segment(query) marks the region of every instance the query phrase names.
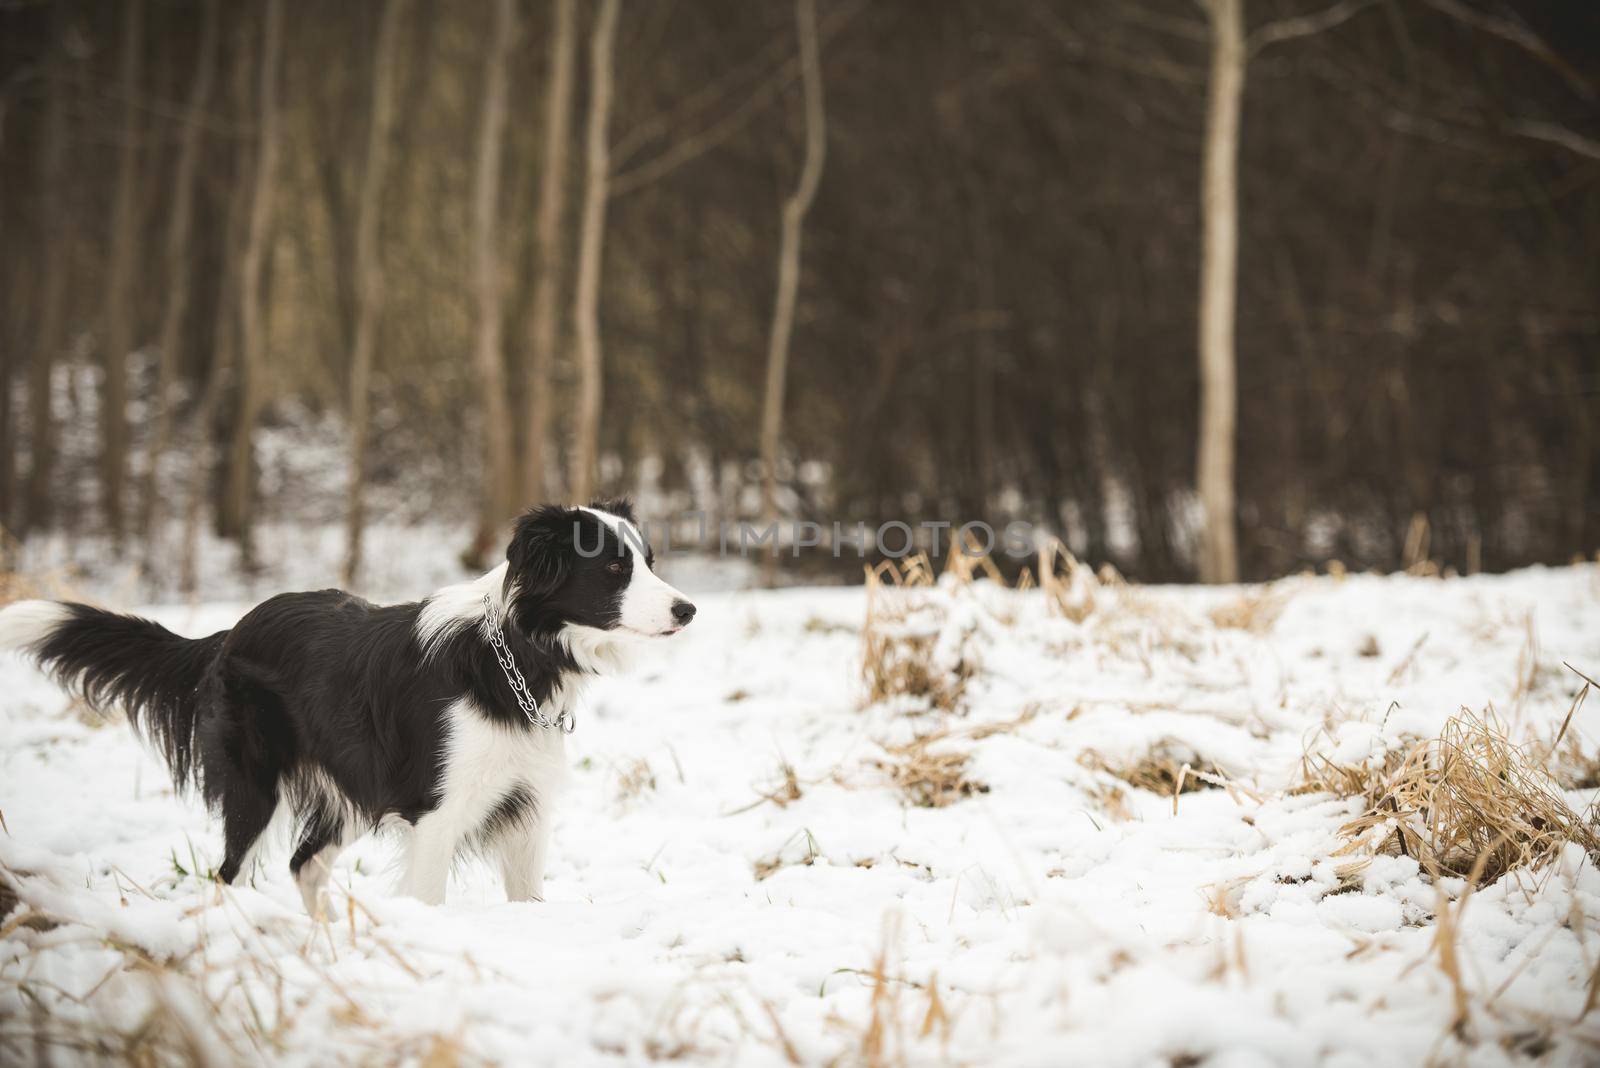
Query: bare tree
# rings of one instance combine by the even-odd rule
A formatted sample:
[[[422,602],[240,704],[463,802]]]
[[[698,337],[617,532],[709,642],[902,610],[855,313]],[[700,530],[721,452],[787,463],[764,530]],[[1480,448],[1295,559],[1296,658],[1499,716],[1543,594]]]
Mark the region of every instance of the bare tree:
[[[349,393],[351,446],[346,529],[346,554],[343,577],[346,585],[353,585],[361,567],[367,442],[369,432],[370,372],[384,295],[379,233],[387,158],[394,123],[396,78],[394,73],[399,27],[409,0],[386,0],[381,18],[374,60],[372,95],[372,115],[358,213],[356,243],[357,318],[349,372]]]
[[[104,519],[114,541],[120,544],[124,529],[123,491],[126,479],[128,437],[127,414],[127,359],[134,345],[135,317],[132,289],[135,245],[138,238],[138,148],[141,127],[139,97],[144,11],[142,0],[129,0],[125,7],[120,72],[122,104],[115,201],[111,221],[105,313],[104,381],[99,401],[101,421],[101,488]]]
[[[183,122],[179,156],[176,166],[166,246],[166,292],[158,344],[158,366],[152,406],[153,428],[141,498],[140,530],[145,542],[146,571],[153,574],[160,557],[156,532],[161,510],[158,469],[170,443],[173,395],[177,374],[179,345],[190,293],[191,270],[189,251],[204,112],[211,94],[214,79],[219,36],[218,0],[206,0],[198,57]]]
[[[575,0],[553,0],[553,28],[549,40],[549,83],[547,87],[541,185],[536,221],[536,279],[529,323],[530,352],[528,414],[525,442],[525,497],[532,504],[548,497],[547,452],[551,406],[551,377],[558,333],[561,250],[560,232],[565,211],[565,192],[573,92],[576,45]]]
[[[52,8],[51,47],[56,54],[48,65],[45,81],[46,100],[42,151],[39,155],[38,179],[41,191],[42,272],[40,323],[29,374],[30,459],[25,530],[47,527],[52,519],[56,443],[53,410],[53,365],[65,343],[68,264],[72,218],[65,201],[66,159],[65,76],[60,54],[65,27],[64,5]]]
[[[0,336],[0,344],[8,347],[0,361],[0,568],[10,568],[5,532],[14,522],[16,487],[16,445],[12,398],[13,359],[9,347],[15,343],[14,335]],[[6,122],[10,115],[11,87],[10,82],[0,85],[0,159],[4,159],[3,151]],[[25,305],[19,298],[14,305],[19,310]]]
[[[763,521],[770,523],[777,520],[776,482],[787,369],[800,276],[802,227],[816,194],[825,160],[826,134],[823,89],[814,0],[796,0],[796,19],[802,72],[806,138],[803,162],[796,189],[783,205],[778,263],[778,281],[768,348],[760,443]],[[767,575],[770,582],[776,565],[776,550],[768,559]]]
[[[239,346],[238,320],[241,249],[247,232],[252,201],[245,181],[232,182],[227,199],[227,218],[221,249],[221,275],[212,324],[213,343],[199,398],[191,417],[190,439],[193,450],[185,493],[183,529],[179,579],[180,589],[189,594],[197,588],[199,564],[199,530],[213,470],[214,425],[228,378],[233,374]],[[252,108],[250,56],[254,39],[245,20],[237,28],[234,49],[238,60],[232,63],[231,120],[248,121]],[[253,145],[240,138],[233,143],[237,173],[248,175]],[[218,523],[224,518],[219,507]]]
[[[247,241],[240,271],[240,344],[236,377],[238,397],[231,441],[226,511],[241,548],[241,560],[247,569],[255,564],[252,530],[254,496],[253,433],[261,402],[261,382],[267,339],[267,324],[263,307],[263,281],[270,240],[280,144],[279,74],[282,45],[282,0],[265,0],[265,23],[259,79],[259,146]]]
[[[1237,176],[1241,111],[1246,65],[1243,0],[1205,0],[1211,24],[1211,74],[1208,93],[1201,196],[1203,225],[1198,337],[1201,390],[1197,471],[1197,487],[1204,515],[1199,577],[1206,583],[1230,583],[1238,580],[1235,495],[1236,399],[1235,319],[1237,291],[1238,207]]]
[[[1274,21],[1246,36],[1243,0],[1200,0],[1210,20],[1210,68],[1202,172],[1202,246],[1198,343],[1201,390],[1196,483],[1204,517],[1200,558],[1200,579],[1208,583],[1233,583],[1239,579],[1235,482],[1237,390],[1235,333],[1239,218],[1237,169],[1240,144],[1240,116],[1249,58],[1271,44],[1333,29],[1371,4],[1375,0],[1346,0],[1312,15]]]
[[[591,40],[589,109],[586,143],[586,172],[574,314],[580,363],[579,403],[570,485],[572,499],[579,502],[589,500],[594,484],[602,399],[602,357],[598,309],[610,163],[608,133],[614,86],[614,50],[620,0],[602,0]]]
[[[499,182],[507,116],[508,66],[516,29],[515,0],[496,0],[485,78],[484,101],[479,133],[473,206],[473,250],[477,311],[476,362],[484,398],[485,422],[485,466],[478,527],[471,555],[481,557],[510,511],[512,434],[506,390],[503,332],[504,278],[498,243],[498,212]]]

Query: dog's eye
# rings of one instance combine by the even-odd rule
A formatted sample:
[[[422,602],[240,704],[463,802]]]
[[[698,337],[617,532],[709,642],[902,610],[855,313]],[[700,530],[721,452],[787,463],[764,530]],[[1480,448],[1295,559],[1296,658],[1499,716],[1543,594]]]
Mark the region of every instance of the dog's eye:
[[[614,561],[607,565],[607,570],[614,574],[622,574],[625,570],[624,562],[620,561]]]

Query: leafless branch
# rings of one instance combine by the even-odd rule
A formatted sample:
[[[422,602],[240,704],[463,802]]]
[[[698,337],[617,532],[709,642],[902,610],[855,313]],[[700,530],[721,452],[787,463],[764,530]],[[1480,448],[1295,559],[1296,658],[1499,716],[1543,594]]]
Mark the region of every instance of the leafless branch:
[[[1508,130],[1519,137],[1555,144],[1583,157],[1594,160],[1600,160],[1600,142],[1553,123],[1535,120],[1518,120],[1509,124]]]
[[[1597,93],[1595,85],[1554,51],[1545,40],[1528,27],[1518,22],[1477,10],[1458,0],[1424,0],[1427,6],[1484,32],[1500,38],[1523,50],[1556,70],[1572,89],[1587,101],[1595,100]]]
[[[1268,46],[1285,41],[1313,35],[1333,29],[1375,4],[1377,0],[1343,0],[1317,13],[1279,20],[1262,25],[1247,36],[1247,54],[1252,57]]]
[[[614,175],[610,183],[610,196],[616,199],[662,178],[725,142],[740,130],[780,93],[795,83],[801,76],[801,58],[795,54],[774,70],[769,78],[752,89],[749,95],[727,115],[698,132],[679,139],[657,157]],[[819,43],[825,45],[865,7],[865,0],[855,0],[851,4],[834,12],[830,18],[824,20],[819,31]],[[629,134],[630,148],[637,149],[639,137],[637,128]],[[657,120],[646,120],[648,125]]]

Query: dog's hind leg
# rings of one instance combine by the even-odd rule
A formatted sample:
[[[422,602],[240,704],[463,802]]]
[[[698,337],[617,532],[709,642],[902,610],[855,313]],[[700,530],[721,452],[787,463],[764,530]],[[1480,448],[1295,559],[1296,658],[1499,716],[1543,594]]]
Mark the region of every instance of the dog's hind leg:
[[[279,803],[281,773],[292,764],[293,742],[277,695],[246,673],[228,667],[212,686],[221,686],[208,694],[208,710],[198,729],[204,793],[208,802],[222,813],[224,824],[225,857],[217,875],[231,885],[248,872],[248,864]]]
[[[217,872],[218,878],[229,884],[236,884],[241,876],[248,874],[249,864],[260,839],[270,823],[278,803],[276,782],[265,783],[248,778],[242,778],[229,783],[222,796],[221,805],[223,811],[225,855],[224,860]]]
[[[341,819],[328,820],[318,817],[306,828],[290,863],[290,869],[302,896],[307,912],[313,919],[324,920],[329,918],[327,889],[333,863],[348,841],[346,823]]]

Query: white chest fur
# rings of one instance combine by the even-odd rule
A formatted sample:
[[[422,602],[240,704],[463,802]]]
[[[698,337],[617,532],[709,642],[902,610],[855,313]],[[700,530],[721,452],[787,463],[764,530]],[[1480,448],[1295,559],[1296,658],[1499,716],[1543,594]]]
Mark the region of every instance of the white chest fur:
[[[469,698],[461,698],[446,711],[446,741],[441,755],[439,805],[419,819],[410,837],[404,891],[428,903],[442,903],[452,861],[465,846],[475,843],[499,860],[512,899],[542,897],[542,879],[554,804],[569,778],[564,735],[560,730],[501,726],[484,716]],[[493,840],[482,839],[485,823],[492,813],[519,790],[531,797],[534,806],[513,822],[497,829]],[[546,704],[551,717],[576,701],[576,686],[563,686]]]

